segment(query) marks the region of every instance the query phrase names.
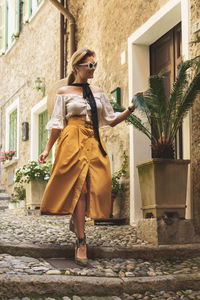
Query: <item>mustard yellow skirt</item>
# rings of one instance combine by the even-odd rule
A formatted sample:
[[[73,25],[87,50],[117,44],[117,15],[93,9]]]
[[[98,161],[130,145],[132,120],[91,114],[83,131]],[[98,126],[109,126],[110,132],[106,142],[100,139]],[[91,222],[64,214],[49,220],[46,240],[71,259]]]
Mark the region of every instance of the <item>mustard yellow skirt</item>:
[[[63,215],[72,214],[75,208],[85,181],[87,182],[87,201],[86,216],[93,218],[109,218],[111,211],[111,194],[112,180],[110,168],[110,163],[108,154],[104,157],[99,148],[97,139],[95,138],[92,123],[87,123],[84,116],[69,117],[67,126],[63,130],[57,142],[55,153],[55,159],[50,178],[47,184],[43,197],[40,209],[43,214],[48,214]],[[100,136],[101,142],[106,152],[107,150],[104,142]]]

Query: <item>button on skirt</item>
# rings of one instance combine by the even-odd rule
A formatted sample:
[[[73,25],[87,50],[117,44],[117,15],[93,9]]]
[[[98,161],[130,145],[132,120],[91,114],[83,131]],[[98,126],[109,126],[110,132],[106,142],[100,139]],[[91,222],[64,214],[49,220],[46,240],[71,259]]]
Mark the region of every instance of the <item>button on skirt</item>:
[[[93,218],[109,218],[111,211],[111,194],[112,180],[110,166],[109,156],[104,156],[100,150],[97,139],[95,138],[92,123],[87,123],[84,116],[73,116],[68,119],[67,125],[63,130],[57,142],[55,153],[55,158],[50,178],[47,184],[43,197],[40,209],[43,214],[50,214],[61,215],[72,214],[75,208],[85,181],[87,182],[87,192],[86,196],[87,200],[86,216]],[[104,141],[100,135],[101,143],[107,153],[107,150]]]

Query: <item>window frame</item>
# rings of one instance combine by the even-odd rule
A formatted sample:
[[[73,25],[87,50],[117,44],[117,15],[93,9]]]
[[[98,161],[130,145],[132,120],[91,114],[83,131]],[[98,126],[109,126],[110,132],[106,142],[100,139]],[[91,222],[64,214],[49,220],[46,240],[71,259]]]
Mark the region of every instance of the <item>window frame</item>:
[[[10,142],[9,144],[10,138],[10,117],[11,113],[13,113],[17,108],[17,149],[15,149],[17,152],[18,153],[14,156],[17,160],[19,157],[19,127],[20,113],[19,98],[17,98],[13,103],[6,108],[6,133],[5,150],[8,151],[9,149]]]
[[[0,49],[0,55],[4,55],[6,52],[8,48],[8,1],[6,0],[0,0],[0,4],[2,11],[2,24],[0,24],[1,26],[2,36],[3,44],[2,42],[2,47]],[[1,39],[1,35],[0,37]]]
[[[46,96],[34,106],[32,107],[31,112],[31,130],[30,149],[30,160],[38,160],[39,152],[38,154],[39,146],[39,114],[47,110],[47,96]],[[55,143],[52,148],[52,155],[51,159],[52,163],[54,161],[55,145]],[[48,156],[47,160],[49,158]],[[50,136],[50,131],[49,134]]]
[[[42,118],[46,117],[46,120],[47,118],[45,125],[43,121],[43,131],[44,129],[47,133],[47,140],[49,139],[50,133],[46,128],[46,125],[50,118],[49,114],[47,109],[44,110],[38,114],[38,155],[40,155],[44,150],[44,146],[46,146],[46,144],[41,147],[43,145],[39,144],[41,143],[41,139],[40,124],[41,126],[40,122]],[[48,159],[52,161],[52,149],[49,154]],[[47,142],[46,140],[45,144]]]

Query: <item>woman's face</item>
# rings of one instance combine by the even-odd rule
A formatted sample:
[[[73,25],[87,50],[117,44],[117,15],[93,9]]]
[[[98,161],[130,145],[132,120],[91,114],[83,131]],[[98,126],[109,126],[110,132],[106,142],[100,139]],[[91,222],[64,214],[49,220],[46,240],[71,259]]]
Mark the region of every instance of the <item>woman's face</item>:
[[[77,72],[77,76],[79,76],[82,80],[86,79],[87,80],[89,78],[93,78],[94,70],[95,72],[95,67],[93,66],[91,70],[87,65],[81,66],[83,65],[76,65],[75,68]],[[86,59],[81,63],[95,63],[95,60],[93,56],[89,56],[91,57],[86,57]]]

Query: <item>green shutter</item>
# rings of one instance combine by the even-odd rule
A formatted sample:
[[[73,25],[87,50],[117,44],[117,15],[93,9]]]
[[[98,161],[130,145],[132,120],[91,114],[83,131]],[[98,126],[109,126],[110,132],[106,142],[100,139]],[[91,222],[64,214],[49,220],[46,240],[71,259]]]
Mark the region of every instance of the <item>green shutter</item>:
[[[38,147],[38,151],[39,155],[43,152],[49,137],[48,134],[49,134],[45,127],[49,119],[49,115],[47,110],[45,110],[45,111],[39,114],[39,125],[38,123],[39,128]],[[47,159],[51,160],[52,158],[52,150],[51,150],[49,155]]]
[[[9,150],[15,150],[16,152],[15,156],[16,154],[17,156],[17,109],[15,109],[9,116]]]
[[[28,21],[32,14],[32,0],[24,0],[23,9],[23,23],[29,22]]]
[[[37,5],[38,7],[43,0],[37,0]]]
[[[9,1],[5,0],[5,50],[9,49],[8,48],[8,2]]]
[[[15,30],[14,34],[17,35],[20,33],[20,0],[15,0]]]
[[[4,46],[4,33],[5,27],[3,15],[4,13],[4,6],[2,2],[0,5],[0,52],[3,52]]]

